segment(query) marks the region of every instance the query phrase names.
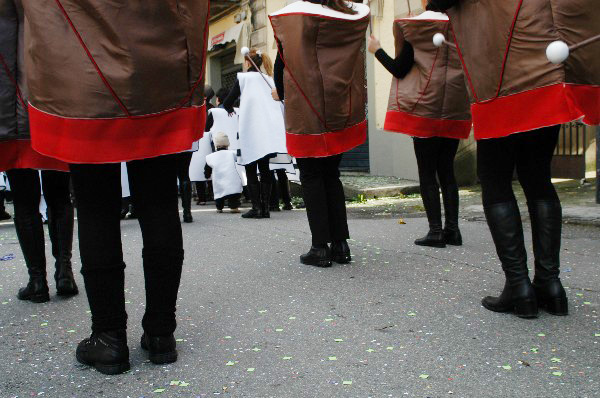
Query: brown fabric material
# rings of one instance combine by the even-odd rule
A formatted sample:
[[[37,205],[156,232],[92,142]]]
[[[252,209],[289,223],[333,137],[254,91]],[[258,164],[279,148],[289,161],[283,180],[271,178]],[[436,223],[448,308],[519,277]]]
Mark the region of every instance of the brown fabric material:
[[[284,74],[287,132],[293,134],[320,134],[339,131],[358,124],[365,120],[366,94],[364,45],[365,41],[365,33],[369,23],[369,17],[356,21],[340,20],[312,15],[291,14],[270,17],[277,39],[282,43],[283,51],[282,57],[286,66]]]
[[[187,98],[203,71],[209,0],[182,0],[176,1],[154,0],[108,2],[104,0],[23,0],[26,16],[26,48],[25,53],[30,92],[30,102],[38,109],[58,116],[74,118],[109,118],[127,116],[102,80],[61,10],[62,5],[104,76],[130,115],[137,116],[157,113],[176,108]],[[200,82],[187,106],[202,104],[204,83]]]
[[[402,19],[394,22],[394,35],[396,42],[396,57],[400,54],[405,42],[409,42],[413,46],[415,65],[404,79],[393,79],[390,94],[388,110],[408,113],[416,116],[434,119],[467,120],[471,118],[469,101],[460,59],[456,50],[445,45],[437,49],[433,44],[432,37],[437,33],[442,33],[448,38],[449,26],[449,21]]]
[[[554,84],[567,83],[594,85],[600,85],[600,43],[593,44],[574,52],[565,64],[557,65],[551,64],[546,57],[546,48],[553,41],[562,40],[570,45],[577,43],[600,33],[600,14],[597,0],[525,0],[519,10],[520,0],[462,0],[448,11],[474,91],[471,98],[472,102],[479,102],[510,95]],[[509,38],[512,24],[516,20],[515,29],[509,46]],[[502,70],[505,54],[507,54],[506,68],[503,75]]]

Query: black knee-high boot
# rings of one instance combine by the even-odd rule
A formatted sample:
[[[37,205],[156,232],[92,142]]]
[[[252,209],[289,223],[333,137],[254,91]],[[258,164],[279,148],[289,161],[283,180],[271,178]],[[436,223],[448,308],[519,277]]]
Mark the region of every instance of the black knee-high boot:
[[[441,215],[440,191],[437,185],[429,185],[421,188],[421,193],[422,199],[426,212],[429,225],[429,231],[426,236],[415,241],[416,245],[442,248],[446,246],[443,233]]]
[[[459,227],[459,192],[457,184],[452,184],[447,186],[442,186],[442,194],[444,205],[445,224],[443,232],[445,243],[449,245],[461,246],[463,242],[461,233]]]
[[[513,312],[518,316],[524,318],[533,318],[538,316],[538,307],[535,293],[528,275],[527,260],[522,223],[518,207],[515,201],[493,204],[484,208],[487,221],[506,279],[503,291],[499,297],[486,297],[482,300],[482,304],[486,309],[497,312]]]
[[[247,188],[251,200],[252,208],[241,216],[244,218],[261,218],[261,206],[260,187],[260,183],[256,182],[257,183],[248,183]]]
[[[550,313],[556,315],[568,315],[568,302],[566,294],[559,277],[562,221],[562,209],[559,201],[535,201],[528,204],[531,221],[534,253],[535,259],[535,275],[533,283],[539,306],[546,309]]]
[[[60,209],[48,208],[49,222],[49,233],[52,246],[52,253],[55,259],[55,266],[56,268],[54,276],[56,282],[57,294],[60,296],[68,296],[78,294],[78,288],[74,279],[71,262],[74,224],[74,210],[71,204],[69,203]]]
[[[185,181],[181,183],[181,196],[183,211],[183,221],[186,223],[193,223],[193,217],[191,211],[192,192],[191,181]]]
[[[46,262],[43,225],[40,214],[37,211],[31,214],[15,214],[15,227],[20,245],[23,253],[28,270],[29,276],[29,281],[26,287],[20,289],[17,296],[21,300],[29,300],[36,303],[46,302],[50,300],[48,286],[46,276]]]

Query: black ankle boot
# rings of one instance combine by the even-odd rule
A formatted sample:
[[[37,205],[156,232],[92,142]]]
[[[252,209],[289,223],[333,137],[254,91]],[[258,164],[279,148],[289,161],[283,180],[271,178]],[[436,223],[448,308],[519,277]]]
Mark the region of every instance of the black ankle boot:
[[[538,314],[538,308],[536,296],[528,275],[527,261],[522,224],[518,207],[515,201],[491,205],[484,208],[487,221],[506,279],[504,290],[499,297],[486,297],[482,300],[482,304],[486,309],[497,312],[512,312],[520,318],[535,318]]]
[[[18,299],[23,300],[28,300],[37,303],[42,303],[50,300],[48,286],[46,276],[46,262],[43,225],[40,214],[36,210],[36,214],[15,214],[15,227],[20,245],[27,267],[29,275],[29,281],[26,287],[20,289],[17,295]]]
[[[346,240],[335,242],[331,243],[331,257],[333,262],[340,264],[346,264],[350,263],[352,259],[351,256],[350,249]]]
[[[559,201],[537,201],[528,204],[532,228],[533,246],[535,261],[535,274],[533,285],[540,308],[544,308],[550,314],[561,316],[568,315],[568,301],[565,290],[559,278],[561,237],[562,225],[562,209]]]
[[[261,218],[260,203],[260,187],[259,183],[249,183],[247,186],[252,205],[251,209],[243,214],[242,215],[243,218]]]
[[[445,221],[445,226],[443,232],[444,239],[446,244],[456,246],[461,246],[463,243],[462,236],[458,226],[459,216],[459,192],[457,184],[452,184],[441,188],[443,198]]]
[[[332,266],[331,257],[331,253],[329,248],[326,244],[324,247],[317,247],[313,245],[309,251],[309,252],[301,256],[300,259],[302,264],[315,266],[324,268]]]
[[[144,333],[141,338],[141,348],[149,352],[149,358],[152,363],[157,364],[163,364],[172,363],[177,361],[178,355],[176,348],[176,341],[173,335],[165,336],[154,336],[152,337]]]
[[[270,202],[271,190],[272,186],[270,178],[265,178],[261,183],[260,190],[261,212],[261,218],[270,218]]]
[[[74,279],[71,260],[72,256],[72,248],[74,224],[74,211],[72,205],[69,203],[62,208],[58,209],[48,209],[49,221],[49,231],[52,247],[52,253],[56,261],[55,266],[56,270],[54,275],[58,296],[70,296],[79,294],[78,288]]]
[[[418,239],[414,242],[416,245],[442,248],[446,247],[442,228],[440,194],[437,184],[430,186],[421,186],[421,193],[423,204],[425,208],[429,225],[429,232],[425,237]]]
[[[76,352],[76,357],[77,361],[85,365],[93,367],[100,372],[107,375],[114,375],[123,373],[130,370],[129,355],[129,350],[127,344],[127,336],[125,330],[116,330],[118,331],[95,332],[88,338],[81,341],[78,346]]]
[[[181,193],[183,212],[183,219],[184,223],[193,223],[193,217],[191,211],[192,192],[191,185],[191,181],[184,181],[181,185]]]

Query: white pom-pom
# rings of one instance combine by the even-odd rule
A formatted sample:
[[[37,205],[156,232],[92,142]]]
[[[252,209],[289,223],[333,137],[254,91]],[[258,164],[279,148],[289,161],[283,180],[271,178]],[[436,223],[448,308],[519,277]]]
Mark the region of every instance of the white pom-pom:
[[[561,41],[554,41],[548,46],[546,51],[546,55],[549,61],[554,64],[558,64],[562,63],[569,57],[570,53],[569,47],[565,42]]]
[[[241,53],[243,56],[247,56],[249,54],[250,50],[248,47],[242,47],[241,52]]]
[[[433,37],[433,43],[436,47],[440,47],[444,44],[446,40],[445,36],[441,33],[436,33]]]

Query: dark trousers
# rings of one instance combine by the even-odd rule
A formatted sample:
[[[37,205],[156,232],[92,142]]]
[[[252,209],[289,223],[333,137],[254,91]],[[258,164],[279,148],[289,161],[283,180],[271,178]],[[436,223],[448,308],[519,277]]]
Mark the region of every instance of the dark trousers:
[[[141,229],[143,242],[142,252],[146,294],[146,309],[142,324],[144,331],[153,336],[170,335],[176,328],[175,312],[184,254],[181,228],[178,212],[177,187],[177,154],[149,159],[127,162],[132,199]],[[92,165],[88,164],[72,164],[71,168],[74,188],[78,203],[79,241],[83,275],[92,317],[92,331],[125,329],[127,321],[124,291],[124,267],[120,225],[121,193],[119,164]],[[156,180],[161,181],[161,190],[155,187]]]
[[[284,204],[291,204],[291,198],[290,193],[289,182],[286,171],[283,169],[279,169],[271,172],[272,187],[271,194],[271,206],[279,206],[280,198]]]
[[[215,200],[216,208],[219,210],[223,210],[223,209],[225,205],[225,201],[227,200],[228,207],[231,209],[236,209],[240,207],[241,203],[240,198],[241,200],[241,194],[231,194],[233,195],[228,195],[221,198]]]
[[[195,183],[197,195],[197,201],[203,203],[207,202],[207,181],[197,181]]]
[[[484,206],[490,206],[494,204],[513,201],[515,200],[512,183],[515,170],[528,202],[540,200],[546,200],[559,201],[558,196],[551,180],[551,162],[558,140],[560,126],[552,126],[533,131],[514,134],[503,138],[481,140],[477,142],[478,173],[482,188],[482,198]]]
[[[349,235],[344,192],[340,178],[339,166],[343,155],[337,155],[323,158],[298,158],[297,161],[300,172],[300,178],[302,186],[303,196],[306,207],[309,224],[312,235],[312,241],[315,246],[348,239]]]
[[[4,214],[5,210],[6,212],[5,205],[5,193],[4,191],[0,191],[0,214]]]
[[[414,148],[417,160],[420,183],[421,187],[437,186],[438,179],[441,186],[446,187],[456,184],[454,169],[454,161],[459,145],[460,140],[440,137],[434,137],[430,138],[414,138]]]
[[[266,181],[267,178],[270,186],[271,171],[269,166],[270,162],[270,157],[265,157],[254,162],[250,163],[245,166],[248,184],[258,184],[259,182],[257,171],[260,172],[261,177],[261,181]]]

